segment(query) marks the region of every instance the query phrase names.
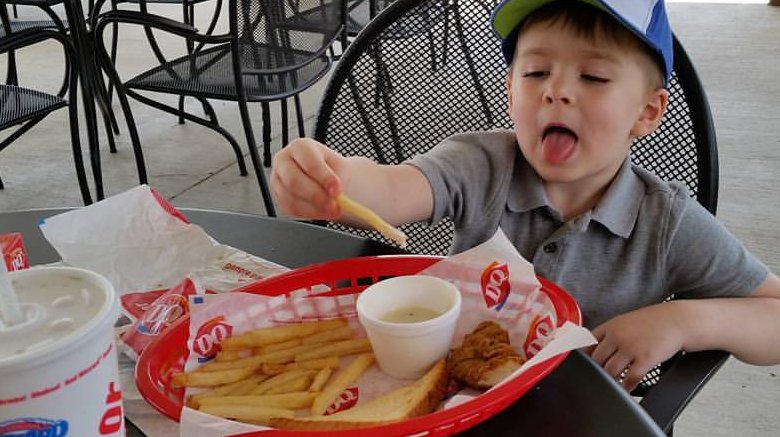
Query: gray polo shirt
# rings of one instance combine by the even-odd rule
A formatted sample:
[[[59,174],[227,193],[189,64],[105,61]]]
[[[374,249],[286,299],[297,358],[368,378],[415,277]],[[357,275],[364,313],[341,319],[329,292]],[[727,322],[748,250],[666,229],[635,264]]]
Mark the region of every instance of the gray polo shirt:
[[[523,256],[534,264],[537,274],[556,282],[573,295],[582,309],[585,325],[591,328],[619,314],[663,301],[672,293],[679,297],[749,296],[767,277],[769,269],[756,258],[707,211],[691,197],[683,183],[666,182],[649,172],[626,161],[598,204],[591,210],[564,223],[560,213],[549,204],[541,179],[524,158],[511,130],[460,134],[449,138],[427,153],[416,157],[408,162],[421,170],[431,184],[435,201],[431,224],[449,216],[456,226],[452,252],[457,253],[486,241],[500,226]]]

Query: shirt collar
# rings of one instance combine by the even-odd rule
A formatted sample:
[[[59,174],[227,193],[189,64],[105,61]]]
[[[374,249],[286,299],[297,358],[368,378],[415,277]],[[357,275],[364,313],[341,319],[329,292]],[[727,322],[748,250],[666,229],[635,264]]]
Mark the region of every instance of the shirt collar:
[[[634,228],[645,190],[644,185],[632,169],[630,157],[627,157],[609,187],[593,210],[585,213],[576,220],[577,224],[571,223],[576,227],[585,230],[590,220],[594,220],[600,223],[614,234],[623,238],[628,238]],[[514,173],[512,186],[514,190],[510,191],[507,201],[507,206],[510,211],[517,212],[527,212],[540,207],[546,207],[555,216],[560,217],[557,211],[551,206],[544,190],[543,182],[534,169],[523,159],[522,154],[518,153],[516,169]]]
[[[517,153],[516,160],[515,170],[512,176],[512,180],[511,187],[515,189],[510,190],[507,201],[507,206],[510,211],[517,212],[527,212],[540,207],[549,206],[549,202],[545,192],[543,182],[534,169],[530,166],[521,153]]]
[[[630,157],[626,157],[615,178],[593,210],[592,219],[598,221],[613,233],[623,238],[628,238],[633,230],[639,213],[645,190],[645,186],[633,170]]]

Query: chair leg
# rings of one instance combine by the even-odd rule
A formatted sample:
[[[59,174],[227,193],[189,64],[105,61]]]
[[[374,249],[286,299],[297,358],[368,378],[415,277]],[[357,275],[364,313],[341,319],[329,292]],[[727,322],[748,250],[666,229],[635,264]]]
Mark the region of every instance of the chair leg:
[[[91,205],[92,199],[85,170],[79,134],[78,121],[77,99],[75,91],[77,86],[74,80],[69,89],[73,90],[69,99],[69,105],[68,107],[72,149],[77,178],[81,193],[84,205]]]
[[[116,93],[120,103],[130,136],[138,173],[139,180],[139,184],[148,184],[147,173],[145,163],[138,133],[132,112],[129,103],[126,92],[115,69],[106,56],[105,50],[99,50],[98,53],[103,64],[103,69],[107,74],[109,82],[115,84]]]
[[[263,199],[266,212],[268,216],[275,217],[276,213],[267,180],[263,168],[260,164],[260,159],[252,128],[246,101],[240,98],[239,106],[242,122],[247,140],[248,147],[253,167],[257,177]],[[264,136],[267,124],[270,138],[270,117],[268,104],[264,102],[262,105],[263,114]]]
[[[288,114],[287,99],[282,99],[278,102],[280,102],[282,121],[282,148],[288,144],[289,140],[288,127],[289,129],[288,118]]]
[[[270,151],[271,135],[270,105],[266,102],[261,103],[262,108],[263,130],[263,138],[264,152],[263,158],[264,166],[267,168],[271,166],[271,155]]]
[[[299,138],[303,138],[306,136],[303,115],[302,106],[299,95],[297,93],[294,97],[296,116],[298,127]]]

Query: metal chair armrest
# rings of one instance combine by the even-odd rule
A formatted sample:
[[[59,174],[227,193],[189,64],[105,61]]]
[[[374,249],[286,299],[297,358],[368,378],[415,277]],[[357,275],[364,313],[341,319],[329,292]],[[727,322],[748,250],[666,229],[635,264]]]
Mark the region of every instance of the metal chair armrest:
[[[701,351],[682,354],[664,373],[660,380],[639,403],[667,435],[672,430],[674,422],[683,410],[707,382],[727,360],[730,354],[723,351]]]
[[[32,28],[33,29],[26,29],[12,33],[12,34],[3,36],[0,40],[0,53],[4,53],[9,51],[23,48],[49,39],[54,39],[67,46],[66,48],[70,50],[69,40],[57,30]]]
[[[190,25],[158,15],[136,11],[120,10],[114,10],[101,14],[98,18],[96,33],[101,34],[104,27],[111,23],[137,24],[146,27],[154,28],[183,37],[189,38],[209,44],[225,43],[230,41],[229,35],[203,35],[198,33],[198,29]]]

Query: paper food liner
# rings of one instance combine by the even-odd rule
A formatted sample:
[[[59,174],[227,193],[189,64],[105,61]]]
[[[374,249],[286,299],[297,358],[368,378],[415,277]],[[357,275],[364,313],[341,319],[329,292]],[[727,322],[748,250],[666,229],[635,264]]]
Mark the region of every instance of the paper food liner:
[[[485,320],[495,320],[509,331],[511,343],[528,362],[503,382],[516,377],[531,366],[560,353],[593,344],[595,340],[587,329],[568,323],[557,329],[558,320],[552,303],[546,293],[542,292],[531,264],[522,258],[500,229],[489,241],[470,250],[442,260],[419,273],[443,278],[452,281],[462,293],[462,308],[452,346],[456,347],[477,324]],[[357,320],[355,305],[357,294],[336,296],[316,296],[327,288],[321,285],[293,293],[290,298],[283,296],[271,297],[246,293],[236,293],[190,297],[191,313],[188,344],[189,355],[184,368],[189,371],[211,360],[218,349],[220,340],[226,336],[239,334],[248,330],[280,324],[340,317],[346,317],[357,336],[366,336],[365,331]],[[385,374],[375,365],[368,369],[355,383],[339,396],[328,411],[336,411],[359,404],[410,382],[393,378]],[[180,436],[223,436],[270,429],[269,428],[232,421],[202,413],[184,406],[180,421]],[[465,389],[441,404],[440,408],[450,408],[481,393]],[[187,388],[185,397],[203,389]],[[354,357],[343,357],[341,369]],[[300,415],[309,415],[308,410],[302,410]]]
[[[141,185],[91,205],[45,219],[39,227],[48,241],[57,251],[65,264],[94,271],[106,277],[113,285],[118,294],[140,290],[154,290],[174,286],[191,272],[205,265],[214,258],[217,244],[201,227],[191,224],[163,198],[147,185]]]

